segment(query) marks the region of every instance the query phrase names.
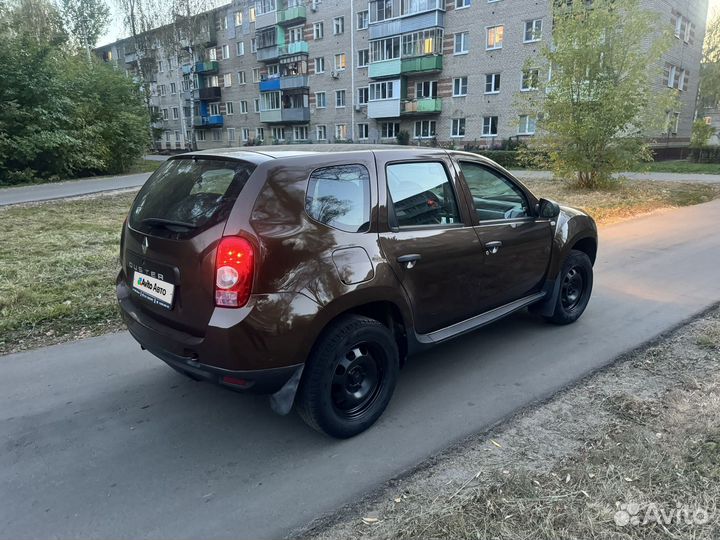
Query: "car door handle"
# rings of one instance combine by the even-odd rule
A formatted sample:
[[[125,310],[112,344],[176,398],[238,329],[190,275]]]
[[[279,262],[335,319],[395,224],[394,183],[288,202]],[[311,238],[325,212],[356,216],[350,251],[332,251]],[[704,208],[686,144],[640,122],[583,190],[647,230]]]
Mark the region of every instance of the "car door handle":
[[[409,269],[413,268],[417,262],[421,259],[421,254],[408,254],[397,257],[397,262],[405,265],[408,270]]]
[[[486,250],[486,254],[496,254],[501,248],[503,244],[502,241],[491,241],[493,242],[488,242],[485,244]]]

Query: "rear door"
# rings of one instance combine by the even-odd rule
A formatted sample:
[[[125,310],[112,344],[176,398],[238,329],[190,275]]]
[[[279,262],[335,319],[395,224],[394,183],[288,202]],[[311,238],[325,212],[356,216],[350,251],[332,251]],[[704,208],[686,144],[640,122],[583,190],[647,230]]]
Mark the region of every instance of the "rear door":
[[[470,221],[466,206],[459,202],[453,166],[450,159],[437,153],[407,159],[406,153],[393,153],[377,152],[378,180],[388,188],[379,190],[388,198],[386,202],[388,231],[380,233],[379,237],[382,250],[406,292],[412,306],[415,328],[420,333],[429,333],[477,314],[478,308],[473,295],[474,285],[482,274],[483,257],[478,238]],[[394,161],[393,155],[401,158]]]
[[[457,161],[475,224],[475,232],[482,245],[484,258],[479,302],[485,312],[538,291],[543,285],[551,253],[552,232],[549,220],[535,217],[535,199],[512,179],[501,171],[485,163],[459,157]]]
[[[221,237],[229,214],[256,165],[244,161],[214,158],[204,157],[170,159],[152,176],[139,192],[130,211],[122,252],[122,262],[133,303],[162,323],[195,335],[202,335],[214,309],[214,262],[215,248]]]

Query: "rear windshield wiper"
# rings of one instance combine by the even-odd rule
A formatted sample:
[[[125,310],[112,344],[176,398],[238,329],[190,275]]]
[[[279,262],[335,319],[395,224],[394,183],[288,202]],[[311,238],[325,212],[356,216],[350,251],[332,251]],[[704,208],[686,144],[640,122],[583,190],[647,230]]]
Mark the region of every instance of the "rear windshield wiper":
[[[197,225],[180,221],[166,219],[160,218],[148,218],[141,220],[141,224],[150,226],[167,228],[171,230],[174,228],[182,228],[188,230],[196,229]]]

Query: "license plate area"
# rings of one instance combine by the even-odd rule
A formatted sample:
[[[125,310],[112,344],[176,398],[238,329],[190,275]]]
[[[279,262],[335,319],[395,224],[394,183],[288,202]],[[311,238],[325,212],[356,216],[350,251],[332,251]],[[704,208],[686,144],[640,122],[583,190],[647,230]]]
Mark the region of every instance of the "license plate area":
[[[135,295],[152,304],[167,309],[172,309],[175,295],[175,272],[169,267],[139,257],[134,254],[129,254],[127,273],[131,280],[131,289]]]

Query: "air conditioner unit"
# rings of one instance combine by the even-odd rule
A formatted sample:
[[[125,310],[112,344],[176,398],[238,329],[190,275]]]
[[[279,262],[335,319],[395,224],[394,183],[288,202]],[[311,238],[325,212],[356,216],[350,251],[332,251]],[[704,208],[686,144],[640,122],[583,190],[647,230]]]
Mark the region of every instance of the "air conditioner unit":
[[[338,73],[340,72],[332,71],[331,72],[331,77],[335,79],[339,79],[340,74]]]
[[[355,111],[360,112],[362,110],[362,106],[360,104],[356,104],[355,107]]]

